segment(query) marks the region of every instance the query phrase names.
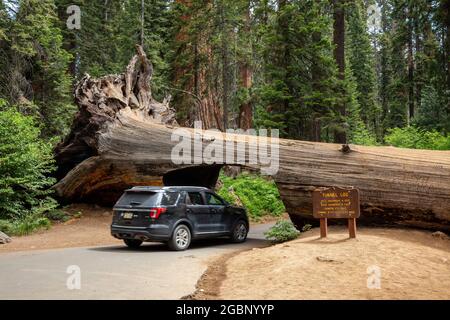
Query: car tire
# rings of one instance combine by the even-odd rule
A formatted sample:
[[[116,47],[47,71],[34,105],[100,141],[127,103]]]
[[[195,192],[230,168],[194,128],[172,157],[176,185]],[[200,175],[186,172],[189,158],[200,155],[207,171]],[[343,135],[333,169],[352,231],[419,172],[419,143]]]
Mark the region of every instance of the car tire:
[[[169,248],[172,250],[177,251],[181,251],[186,250],[189,246],[191,242],[191,233],[190,228],[183,224],[179,224],[174,230],[171,238],[168,243]]]
[[[239,220],[234,226],[232,230],[231,241],[234,243],[240,243],[245,242],[247,237],[248,231],[248,227],[246,222],[242,220]]]
[[[131,248],[135,249],[140,247],[143,242],[143,241],[135,239],[124,239],[124,243],[130,248]]]

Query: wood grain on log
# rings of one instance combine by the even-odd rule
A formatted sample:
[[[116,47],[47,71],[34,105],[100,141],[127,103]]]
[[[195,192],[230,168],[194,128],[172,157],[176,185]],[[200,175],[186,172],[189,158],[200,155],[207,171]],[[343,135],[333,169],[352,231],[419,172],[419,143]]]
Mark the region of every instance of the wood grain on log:
[[[149,94],[149,89],[139,84],[138,80],[148,69],[142,65],[149,63],[141,50],[138,58],[133,58],[131,64],[123,75],[103,77],[97,80],[86,76],[78,84],[75,96],[80,109],[69,136],[57,147],[55,157],[59,167],[59,181],[55,188],[60,197],[69,201],[92,201],[104,204],[112,204],[125,188],[135,185],[181,184],[214,186],[222,164],[208,165],[204,163],[193,165],[177,165],[172,162],[171,155],[173,148],[178,142],[171,139],[177,126],[173,110],[165,103],[157,103]],[[285,205],[294,222],[299,226],[312,221],[312,209],[311,192],[316,187],[328,186],[355,187],[360,190],[362,211],[359,221],[374,224],[396,224],[427,228],[450,230],[450,152],[401,149],[390,147],[367,147],[351,145],[349,152],[342,152],[342,145],[279,139],[275,139],[279,144],[279,170],[274,177]],[[243,141],[256,142],[256,137],[232,134],[225,137],[226,141]],[[244,150],[247,155],[257,152],[253,143]],[[194,129],[183,128],[186,136],[192,136]],[[225,143],[219,135],[214,142]],[[210,142],[203,140],[203,148]],[[235,145],[235,153],[242,147]],[[243,164],[249,166],[255,169],[255,165]]]

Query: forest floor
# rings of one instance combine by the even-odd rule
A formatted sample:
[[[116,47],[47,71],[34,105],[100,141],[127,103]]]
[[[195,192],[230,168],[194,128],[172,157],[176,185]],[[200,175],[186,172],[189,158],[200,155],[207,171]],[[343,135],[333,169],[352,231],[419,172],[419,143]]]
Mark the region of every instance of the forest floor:
[[[319,239],[319,230],[313,229],[303,234],[296,240],[264,248],[257,248],[243,252],[231,253],[221,257],[211,264],[198,283],[196,293],[186,298],[191,299],[378,299],[450,299],[450,241],[446,235],[409,229],[373,228],[360,228],[356,239],[349,239],[347,231],[344,227],[330,227],[328,239]]]

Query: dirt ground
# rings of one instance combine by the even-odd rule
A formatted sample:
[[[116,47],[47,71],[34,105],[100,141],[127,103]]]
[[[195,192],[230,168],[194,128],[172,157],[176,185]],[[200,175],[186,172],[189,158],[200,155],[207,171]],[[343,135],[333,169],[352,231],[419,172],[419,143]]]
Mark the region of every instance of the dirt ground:
[[[222,257],[210,266],[199,282],[195,294],[186,298],[197,299],[450,299],[450,240],[445,237],[436,237],[429,232],[406,229],[366,228],[358,230],[358,239],[349,239],[347,231],[344,227],[330,227],[328,239],[319,239],[319,231],[314,229],[303,234],[299,239],[267,248],[257,249]]]
[[[12,242],[6,244],[0,245],[0,253],[19,251],[37,250],[58,248],[77,247],[91,246],[100,245],[121,244],[121,241],[114,238],[110,235],[110,226],[112,219],[112,212],[110,209],[84,204],[76,204],[69,207],[67,211],[75,215],[80,215],[80,218],[75,218],[63,223],[54,223],[50,229],[41,231],[28,236],[16,237],[12,237]]]

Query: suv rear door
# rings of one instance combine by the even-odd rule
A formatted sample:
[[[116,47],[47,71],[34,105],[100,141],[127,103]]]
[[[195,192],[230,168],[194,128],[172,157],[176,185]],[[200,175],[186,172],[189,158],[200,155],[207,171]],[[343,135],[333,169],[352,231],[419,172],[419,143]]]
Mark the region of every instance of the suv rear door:
[[[210,217],[210,213],[209,206],[205,205],[203,197],[201,193],[196,191],[191,191],[186,193],[186,213],[189,220],[193,223],[194,227],[194,232],[197,234],[204,234],[210,232],[210,223],[209,221]]]

